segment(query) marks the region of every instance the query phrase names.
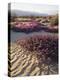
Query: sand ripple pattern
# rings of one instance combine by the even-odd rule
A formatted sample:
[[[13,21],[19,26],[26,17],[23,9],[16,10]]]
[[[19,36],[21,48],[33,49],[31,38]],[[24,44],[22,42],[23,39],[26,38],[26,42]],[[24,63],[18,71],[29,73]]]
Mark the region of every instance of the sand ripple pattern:
[[[17,76],[37,76],[41,75],[45,74],[43,75],[48,74],[48,66],[43,64],[41,68],[41,65],[39,65],[39,61],[36,54],[34,53],[36,52],[32,52],[32,53],[23,49],[15,43],[11,44],[11,45],[8,55],[8,75],[12,77]],[[55,71],[56,67],[53,68],[52,64],[50,67],[51,67],[49,73],[50,74],[57,74],[57,72],[56,69]]]

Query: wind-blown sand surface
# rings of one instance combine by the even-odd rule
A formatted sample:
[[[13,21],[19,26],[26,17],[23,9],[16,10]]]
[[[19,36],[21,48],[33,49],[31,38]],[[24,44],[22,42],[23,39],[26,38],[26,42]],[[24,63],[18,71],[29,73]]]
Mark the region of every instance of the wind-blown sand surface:
[[[11,43],[10,48],[9,46],[8,60],[8,65],[9,63],[8,68],[9,70],[8,75],[11,76],[35,76],[44,75],[53,74],[57,74],[58,72],[58,63],[56,63],[54,62],[53,64],[53,61],[49,63],[45,63],[41,57],[42,56],[37,55],[37,51],[34,50],[30,51],[27,49],[23,47],[17,43],[15,42],[16,43]],[[39,54],[41,53],[40,51]]]

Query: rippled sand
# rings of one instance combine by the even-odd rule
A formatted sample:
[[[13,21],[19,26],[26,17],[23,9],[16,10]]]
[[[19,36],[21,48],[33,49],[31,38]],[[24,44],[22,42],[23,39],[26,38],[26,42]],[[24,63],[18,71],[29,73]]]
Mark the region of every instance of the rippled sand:
[[[27,50],[24,49],[20,46],[15,43],[11,43],[11,45],[8,55],[8,64],[9,62],[8,67],[8,75],[11,76],[35,76],[44,75],[53,74],[57,74],[58,72],[58,65],[56,64],[52,65],[52,64],[48,66],[47,64],[39,64],[39,60],[37,56],[36,52],[31,52]]]

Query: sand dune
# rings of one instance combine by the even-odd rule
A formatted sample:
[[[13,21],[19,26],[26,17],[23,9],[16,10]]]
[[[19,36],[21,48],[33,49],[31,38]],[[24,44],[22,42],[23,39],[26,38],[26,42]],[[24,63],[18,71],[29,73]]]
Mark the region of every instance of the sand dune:
[[[57,74],[58,73],[56,68],[58,67],[56,66],[50,65],[48,68],[48,65],[43,64],[39,64],[39,60],[37,56],[36,52],[31,52],[26,50],[20,46],[15,43],[12,43],[10,49],[9,54],[8,52],[8,57],[10,57],[10,59],[8,59],[9,64],[8,67],[9,71],[8,72],[9,76],[35,76],[36,75],[37,76],[45,74]],[[51,66],[51,67],[50,68],[50,66]],[[48,71],[48,69],[49,69],[49,70]],[[56,69],[56,70],[55,71],[55,69]]]

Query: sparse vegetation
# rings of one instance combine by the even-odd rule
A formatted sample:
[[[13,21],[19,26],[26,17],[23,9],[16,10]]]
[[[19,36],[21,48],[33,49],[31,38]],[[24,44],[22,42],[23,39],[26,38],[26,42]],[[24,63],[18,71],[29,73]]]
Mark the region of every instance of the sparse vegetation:
[[[56,15],[56,16],[52,18],[50,22],[52,26],[58,26],[58,15]]]
[[[25,39],[19,40],[18,39],[17,44],[22,46],[24,48],[30,51],[36,51],[39,56],[42,52],[42,56],[44,54],[46,58],[49,57],[53,60],[51,61],[55,61],[58,62],[58,38],[53,36],[33,36],[35,37],[30,37]]]

